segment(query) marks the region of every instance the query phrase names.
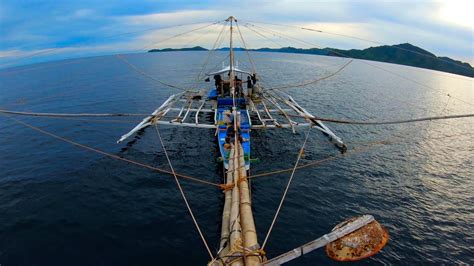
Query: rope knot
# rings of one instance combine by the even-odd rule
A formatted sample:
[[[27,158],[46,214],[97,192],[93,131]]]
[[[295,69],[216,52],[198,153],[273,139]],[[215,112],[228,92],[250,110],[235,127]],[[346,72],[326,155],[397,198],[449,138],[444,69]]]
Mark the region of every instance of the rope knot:
[[[241,176],[238,181],[239,184],[248,180],[249,179],[245,176]]]
[[[222,188],[223,192],[225,192],[231,190],[234,188],[234,183],[229,183],[231,184],[220,184],[219,186],[221,190]]]

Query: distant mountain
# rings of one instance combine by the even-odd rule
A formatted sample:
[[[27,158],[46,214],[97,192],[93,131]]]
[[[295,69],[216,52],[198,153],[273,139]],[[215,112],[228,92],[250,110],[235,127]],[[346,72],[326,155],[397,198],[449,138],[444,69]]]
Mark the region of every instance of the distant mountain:
[[[424,68],[441,71],[467,76],[474,77],[474,68],[469,64],[446,57],[438,57],[431,53],[425,50],[407,43],[397,45],[372,47],[362,50],[347,50],[331,49],[329,55],[334,56],[348,57],[392,63]]]
[[[147,52],[164,52],[181,51],[207,51],[209,50],[200,46],[194,46],[196,47],[186,48],[173,48],[155,49],[150,50]]]
[[[266,52],[298,53],[301,54],[312,54],[329,56],[346,57],[392,63],[447,72],[466,76],[470,77],[474,77],[474,69],[470,64],[446,57],[439,57],[423,49],[408,43],[401,44],[388,46],[388,45],[373,47],[361,50],[353,49],[349,50],[345,50],[333,48],[323,48],[325,49],[314,48],[306,49],[290,47],[276,48],[269,48],[249,49],[253,51]],[[174,49],[170,48],[149,50],[149,52],[186,51],[207,51],[207,49],[199,46],[191,48],[186,48]],[[228,51],[229,47],[217,49],[220,51]],[[234,50],[239,51],[244,50],[243,48],[235,48]]]
[[[216,49],[218,51],[228,51],[231,49],[228,47],[225,47]],[[245,49],[240,47],[236,47],[232,49],[235,51],[245,51]],[[248,49],[251,50],[253,49]]]

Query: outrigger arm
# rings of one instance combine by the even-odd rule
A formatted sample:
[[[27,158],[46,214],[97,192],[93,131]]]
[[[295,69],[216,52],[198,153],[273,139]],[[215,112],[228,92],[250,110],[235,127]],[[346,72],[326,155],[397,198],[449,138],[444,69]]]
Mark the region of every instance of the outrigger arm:
[[[153,124],[167,113],[174,102],[176,102],[184,92],[172,95],[159,107],[149,116],[145,118],[136,126],[130,131],[126,134],[125,134],[116,142],[119,143],[123,141],[132,135],[140,130],[149,126]]]
[[[315,128],[323,133],[328,136],[330,141],[343,152],[347,152],[347,147],[340,137],[339,137],[334,133],[326,126],[319,120],[316,119],[314,115],[313,115],[307,111],[296,102],[292,97],[288,95],[288,105],[301,115],[305,117],[307,120],[311,121]]]
[[[272,97],[270,98],[278,99],[283,102],[297,113],[301,117],[305,119],[309,124],[309,125],[322,132],[326,136],[328,137],[330,142],[332,143],[343,153],[347,151],[347,147],[340,137],[336,135],[333,131],[305,109],[302,107],[288,94],[278,90],[279,94],[277,95],[271,95],[267,93],[267,96]],[[306,124],[299,124],[296,126],[309,126]]]

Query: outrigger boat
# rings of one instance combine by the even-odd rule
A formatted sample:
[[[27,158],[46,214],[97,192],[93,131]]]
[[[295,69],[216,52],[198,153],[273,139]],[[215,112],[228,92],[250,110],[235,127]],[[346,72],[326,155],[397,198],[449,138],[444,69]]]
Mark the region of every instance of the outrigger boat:
[[[251,199],[247,177],[251,164],[250,154],[251,148],[251,134],[253,130],[270,129],[287,129],[295,133],[298,127],[311,127],[318,130],[343,153],[347,150],[346,144],[333,131],[295,101],[289,94],[277,89],[266,88],[259,82],[258,73],[237,68],[235,61],[232,36],[233,32],[233,24],[238,21],[232,16],[226,20],[230,27],[229,64],[218,71],[207,73],[207,81],[213,78],[215,82],[206,90],[188,90],[171,96],[159,107],[129,132],[121,137],[118,142],[123,141],[137,132],[151,125],[183,126],[215,130],[215,135],[219,144],[220,158],[225,169],[223,187],[225,199],[222,217],[221,237],[218,253],[208,265],[278,265],[326,245],[327,252],[332,258],[340,260],[355,260],[375,254],[387,241],[386,231],[369,214],[349,221],[323,237],[268,261],[263,248],[259,245],[252,212]],[[343,237],[349,237],[353,244],[362,241],[358,247],[339,245],[334,245],[335,241],[343,241]],[[360,235],[375,234],[379,236],[376,240],[370,241]],[[357,248],[366,250],[355,254]],[[250,81],[242,82],[245,77],[250,77]],[[209,121],[210,115],[214,120]],[[341,246],[345,248],[343,253]]]

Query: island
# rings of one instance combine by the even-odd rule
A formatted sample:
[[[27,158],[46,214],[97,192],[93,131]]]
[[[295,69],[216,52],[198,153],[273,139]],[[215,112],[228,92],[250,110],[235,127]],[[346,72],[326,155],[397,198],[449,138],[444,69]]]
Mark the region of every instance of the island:
[[[474,77],[474,68],[468,63],[452,59],[448,57],[439,57],[423,49],[408,43],[393,45],[385,45],[367,48],[362,50],[356,49],[345,50],[334,48],[311,48],[307,49],[291,47],[275,48],[267,48],[249,49],[249,51],[290,53],[309,54],[328,56],[345,57],[391,63],[416,67],[451,73],[470,77]],[[188,48],[175,48],[153,49],[147,52],[162,52],[185,51],[208,51],[208,49],[198,46]],[[226,51],[230,49],[228,47],[217,49],[221,51]],[[243,51],[243,48],[238,47],[233,50]]]

